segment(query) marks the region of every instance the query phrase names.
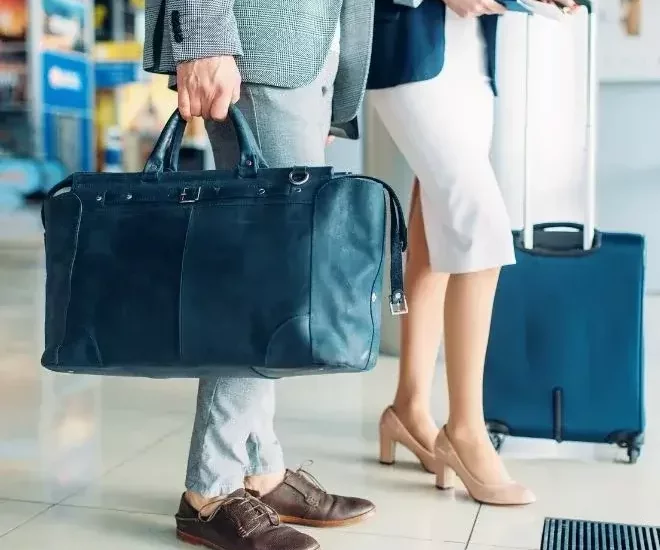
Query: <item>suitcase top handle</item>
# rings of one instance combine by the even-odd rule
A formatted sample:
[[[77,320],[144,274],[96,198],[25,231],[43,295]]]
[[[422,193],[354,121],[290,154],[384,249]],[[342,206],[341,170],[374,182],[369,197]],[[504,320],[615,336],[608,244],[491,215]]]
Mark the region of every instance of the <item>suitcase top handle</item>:
[[[576,4],[577,4],[586,8],[589,13],[591,13],[593,8],[592,1],[590,0],[576,0]]]
[[[156,174],[164,172],[176,172],[178,168],[178,160],[186,124],[187,123],[176,109],[167,122],[158,139],[151,154],[145,164],[143,174]],[[240,153],[238,168],[239,175],[245,177],[255,177],[259,168],[268,168],[267,164],[258,145],[257,141],[244,116],[236,106],[232,104],[229,108],[229,119],[233,123],[237,137]]]

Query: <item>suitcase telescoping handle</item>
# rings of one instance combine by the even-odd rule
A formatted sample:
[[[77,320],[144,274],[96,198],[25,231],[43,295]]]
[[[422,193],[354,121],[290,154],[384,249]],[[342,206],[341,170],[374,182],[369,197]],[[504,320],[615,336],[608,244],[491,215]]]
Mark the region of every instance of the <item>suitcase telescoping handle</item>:
[[[586,252],[592,248],[596,234],[595,227],[596,156],[595,146],[596,140],[597,77],[596,72],[597,15],[590,0],[576,0],[579,4],[587,9],[588,32],[587,63],[585,148],[586,168],[585,205],[586,214],[583,226],[564,223],[534,225],[533,219],[532,196],[530,189],[531,176],[530,171],[530,153],[529,146],[532,137],[532,133],[529,122],[530,116],[529,94],[530,86],[531,17],[527,15],[526,42],[525,116],[523,209],[523,248],[530,250],[534,248],[534,229],[541,230],[558,227],[568,227],[573,228],[580,227],[583,239],[582,246]]]

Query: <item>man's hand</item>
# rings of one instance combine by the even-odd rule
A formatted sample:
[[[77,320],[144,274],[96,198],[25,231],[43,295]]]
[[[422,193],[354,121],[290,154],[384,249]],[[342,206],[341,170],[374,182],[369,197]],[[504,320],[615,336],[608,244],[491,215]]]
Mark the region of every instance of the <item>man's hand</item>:
[[[178,109],[185,120],[190,121],[192,117],[200,116],[207,120],[223,120],[227,117],[229,105],[239,100],[240,92],[241,78],[233,56],[219,56],[179,63],[177,68]]]
[[[503,14],[507,12],[503,5],[496,0],[445,0],[446,5],[461,17],[474,17],[483,15],[498,14]]]

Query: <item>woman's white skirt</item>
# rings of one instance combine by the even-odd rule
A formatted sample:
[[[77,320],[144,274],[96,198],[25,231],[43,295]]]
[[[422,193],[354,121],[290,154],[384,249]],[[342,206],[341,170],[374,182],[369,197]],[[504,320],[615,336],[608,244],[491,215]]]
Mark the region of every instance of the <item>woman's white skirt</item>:
[[[461,18],[447,7],[445,64],[441,73],[432,80],[407,84],[388,89],[369,91],[370,98],[385,126],[421,183],[420,195],[431,264],[433,271],[449,273],[474,272],[515,263],[509,217],[490,160],[493,118],[493,96],[486,70],[485,47],[478,20],[474,18]]]

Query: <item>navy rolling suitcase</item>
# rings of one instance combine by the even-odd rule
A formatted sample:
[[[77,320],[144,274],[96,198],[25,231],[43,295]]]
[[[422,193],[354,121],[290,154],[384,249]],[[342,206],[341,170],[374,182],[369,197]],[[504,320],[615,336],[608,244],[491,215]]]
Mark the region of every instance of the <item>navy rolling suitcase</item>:
[[[517,264],[503,268],[496,295],[485,369],[484,403],[486,417],[494,444],[499,445],[505,435],[570,441],[617,444],[627,450],[630,463],[637,462],[643,442],[644,424],[644,377],[643,322],[645,244],[642,235],[600,232],[594,229],[595,182],[595,13],[589,12],[589,59],[587,135],[587,203],[589,212],[584,224],[552,223],[532,225],[529,216],[529,169],[525,169],[524,229],[514,232]]]

